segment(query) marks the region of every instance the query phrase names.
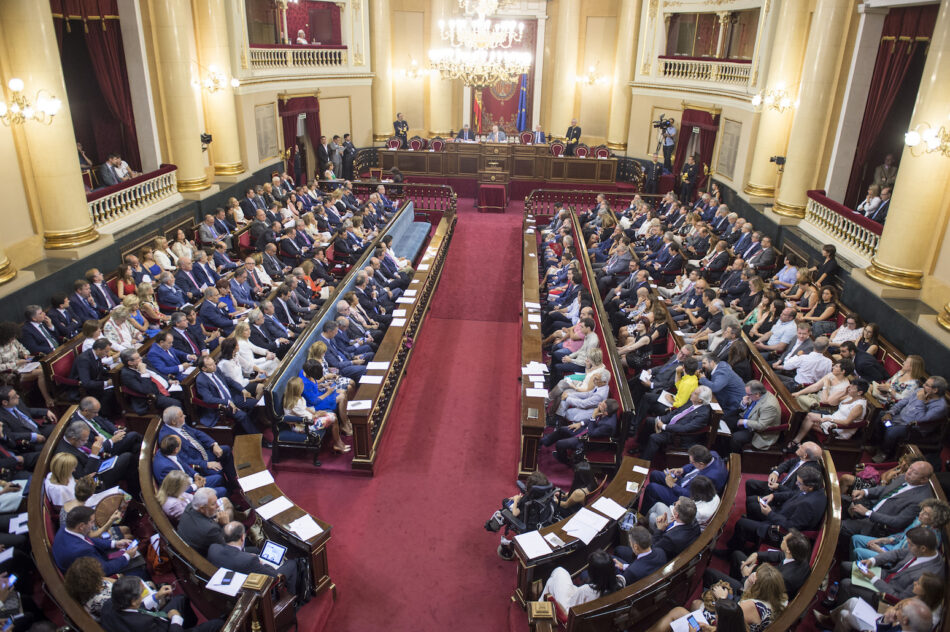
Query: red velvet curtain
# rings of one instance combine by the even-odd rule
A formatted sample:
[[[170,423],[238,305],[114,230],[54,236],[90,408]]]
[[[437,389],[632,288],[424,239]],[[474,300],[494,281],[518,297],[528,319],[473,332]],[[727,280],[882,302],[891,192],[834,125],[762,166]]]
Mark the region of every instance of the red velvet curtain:
[[[701,161],[708,166],[711,160],[717,132],[719,127],[719,115],[712,115],[711,113],[699,110],[686,109],[677,125],[678,130],[673,173],[678,173],[685,162],[687,149],[692,133],[692,128],[700,127],[700,141],[699,150]],[[701,176],[697,183],[697,190],[705,180],[705,176]]]
[[[891,9],[886,17],[871,82],[869,93],[844,202],[848,204],[861,199],[866,180],[866,162],[892,110],[895,100],[899,94],[917,46],[927,45],[933,30],[939,5],[925,5]]]
[[[117,151],[134,169],[141,169],[141,164],[127,74],[116,0],[50,0],[59,44],[62,51],[64,29],[72,29],[81,25],[93,70],[104,104],[120,126],[120,146],[109,148],[108,151]]]
[[[292,44],[296,43],[297,32],[302,29],[306,34],[308,42],[316,40],[323,45],[342,45],[341,10],[334,2],[327,2],[306,0],[301,2],[288,4],[287,11],[287,36]]]
[[[294,156],[296,152],[296,131],[299,114],[306,114],[306,130],[314,149],[320,144],[319,102],[317,96],[309,97],[282,98],[278,99],[278,112],[282,120],[285,151],[287,149],[291,150],[287,157],[287,169],[292,173]]]

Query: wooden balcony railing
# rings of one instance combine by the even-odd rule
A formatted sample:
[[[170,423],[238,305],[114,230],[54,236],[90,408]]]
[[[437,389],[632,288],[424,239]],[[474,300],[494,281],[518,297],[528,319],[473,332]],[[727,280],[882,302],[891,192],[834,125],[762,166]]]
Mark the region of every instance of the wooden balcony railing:
[[[163,164],[158,170],[144,174],[116,185],[103,188],[87,193],[87,201],[90,214],[96,227],[100,227],[133,212],[152,205],[177,193],[177,165]]]
[[[275,46],[254,45],[249,48],[250,67],[256,69],[313,68],[342,67],[347,65],[347,48],[343,46]]]
[[[648,194],[636,192],[628,192],[558,189],[534,189],[525,200],[525,212],[545,216],[554,214],[555,204],[560,202],[564,204],[565,208],[576,207],[579,212],[596,204],[596,197],[600,194],[604,195],[610,207],[619,213],[626,209],[634,197],[638,195],[645,201],[651,203],[663,196],[656,194]]]
[[[827,197],[824,190],[812,190],[807,192],[808,200],[805,221],[829,235],[832,240],[853,250],[865,258],[870,259],[875,253],[878,247],[883,226],[871,220],[849,208]]]
[[[750,84],[752,62],[742,61],[730,61],[718,59],[711,59],[684,57],[672,57],[660,56],[658,60],[660,73],[662,77],[671,79],[697,81],[743,86]]]

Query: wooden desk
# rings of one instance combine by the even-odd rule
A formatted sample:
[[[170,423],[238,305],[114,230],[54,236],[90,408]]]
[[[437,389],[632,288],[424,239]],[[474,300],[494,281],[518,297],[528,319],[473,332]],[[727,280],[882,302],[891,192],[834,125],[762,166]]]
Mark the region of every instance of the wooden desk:
[[[418,337],[433,294],[438,286],[456,220],[455,212],[451,210],[442,217],[416,269],[407,291],[416,291],[414,304],[396,303],[396,310],[405,310],[405,324],[389,326],[374,355],[373,362],[388,362],[389,366],[384,370],[370,370],[369,375],[382,375],[382,382],[378,384],[359,384],[357,392],[350,401],[371,401],[370,408],[358,411],[348,411],[354,434],[352,468],[372,473],[384,428],[398,388],[407,367],[414,346],[412,342]]]
[[[585,183],[612,184],[616,183],[617,159],[558,157],[552,155],[547,145],[527,145],[503,143],[461,143],[449,142],[441,152],[430,151],[394,150],[384,148],[378,149],[379,165],[385,172],[397,167],[404,175],[478,178],[481,172],[499,170],[508,174],[512,180],[538,180]]]
[[[269,537],[303,553],[309,557],[313,584],[317,595],[329,588],[336,597],[336,588],[329,575],[326,546],[331,536],[332,526],[316,517],[312,517],[323,531],[319,534],[306,540],[299,537],[289,526],[291,522],[307,514],[305,510],[295,504],[267,520],[264,520],[264,527]],[[240,435],[235,437],[232,453],[238,477],[243,478],[266,470],[262,454],[262,437],[258,434],[253,435]],[[251,507],[256,508],[282,496],[286,496],[275,482],[241,494]]]
[[[535,221],[532,215],[526,213],[522,225],[523,247],[523,296],[521,316],[522,331],[521,340],[521,367],[531,362],[543,362],[540,323],[529,323],[527,317],[529,311],[524,304],[529,303],[540,304],[538,245],[538,235]],[[519,478],[524,478],[537,469],[539,443],[545,428],[546,420],[545,397],[527,397],[525,390],[531,383],[522,378],[521,417],[521,455],[519,469]],[[530,310],[539,315],[541,310]],[[524,231],[534,229],[529,233]]]

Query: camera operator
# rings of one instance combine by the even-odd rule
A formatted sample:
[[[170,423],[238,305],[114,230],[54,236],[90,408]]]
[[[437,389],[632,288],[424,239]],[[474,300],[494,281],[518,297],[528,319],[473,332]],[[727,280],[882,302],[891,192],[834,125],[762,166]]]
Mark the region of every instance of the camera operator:
[[[675,118],[665,119],[662,114],[658,122],[659,124],[660,134],[664,159],[664,168],[672,174],[673,168],[672,158],[675,145],[674,137],[677,131],[675,125]]]

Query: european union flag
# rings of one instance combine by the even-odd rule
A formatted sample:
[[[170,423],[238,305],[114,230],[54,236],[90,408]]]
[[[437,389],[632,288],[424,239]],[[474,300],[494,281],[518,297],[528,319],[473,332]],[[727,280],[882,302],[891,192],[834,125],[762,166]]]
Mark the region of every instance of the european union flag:
[[[528,127],[527,120],[526,103],[527,105],[527,74],[522,74],[520,81],[520,90],[518,111],[517,124],[517,128],[519,132],[525,131]]]

